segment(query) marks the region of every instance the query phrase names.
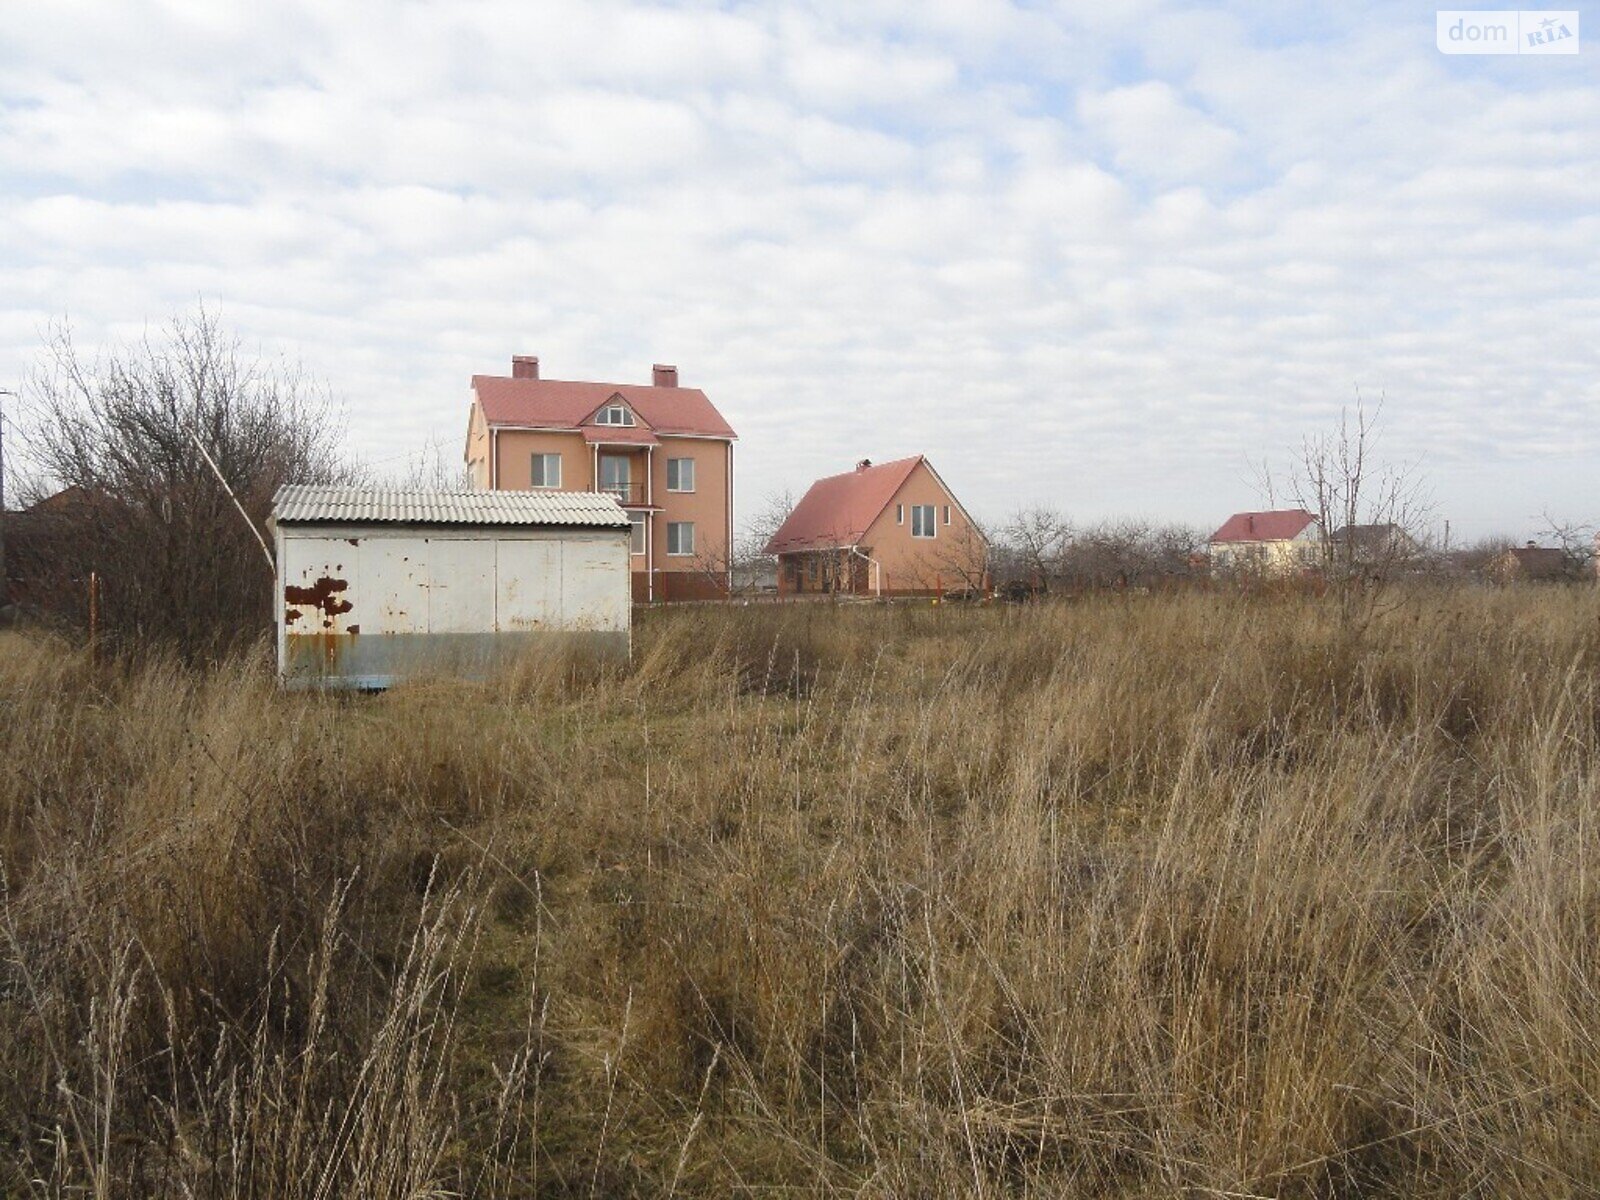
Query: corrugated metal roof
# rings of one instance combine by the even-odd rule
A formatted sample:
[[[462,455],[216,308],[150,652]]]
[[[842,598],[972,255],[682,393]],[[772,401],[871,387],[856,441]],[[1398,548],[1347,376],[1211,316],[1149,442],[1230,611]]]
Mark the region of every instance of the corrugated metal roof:
[[[630,518],[612,496],[594,493],[550,491],[409,491],[291,484],[282,486],[274,498],[273,519],[280,523],[388,523],[458,525],[562,525],[592,527],[628,527]]]

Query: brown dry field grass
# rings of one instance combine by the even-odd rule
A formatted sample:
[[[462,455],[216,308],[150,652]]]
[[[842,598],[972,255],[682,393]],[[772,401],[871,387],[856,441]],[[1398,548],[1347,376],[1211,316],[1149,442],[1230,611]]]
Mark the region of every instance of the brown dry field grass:
[[[419,683],[377,697],[281,694],[260,654],[200,672],[157,660],[103,663],[39,634],[0,638],[0,1195],[119,1197],[728,1196],[1555,1196],[1591,1194],[1600,1178],[1600,811],[1600,599],[1592,589],[1421,592],[1354,643],[1315,598],[1108,597],[1034,608],[706,608],[645,614],[631,667],[600,670],[555,657],[526,662],[498,687]]]

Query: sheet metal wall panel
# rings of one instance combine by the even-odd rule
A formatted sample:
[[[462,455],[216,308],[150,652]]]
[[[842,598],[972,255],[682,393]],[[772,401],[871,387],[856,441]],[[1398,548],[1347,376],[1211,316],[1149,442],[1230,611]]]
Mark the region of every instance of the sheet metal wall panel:
[[[631,614],[631,586],[628,544],[614,541],[573,541],[562,543],[562,568],[561,603],[563,624],[566,628],[584,630],[626,630]]]
[[[280,596],[284,626],[290,635],[344,634],[353,620],[354,596],[358,594],[359,566],[355,548],[345,539],[289,539],[285,543],[285,560],[281,566]]]
[[[632,608],[628,530],[528,530],[508,531],[280,526],[276,531],[283,608],[279,644],[281,674],[296,686],[381,687],[422,673],[480,678],[536,641],[555,637],[591,647],[596,653],[626,657],[629,651]]]
[[[497,563],[496,630],[505,632],[563,628],[562,589],[562,542],[550,540],[501,539],[496,544]]]
[[[429,576],[429,632],[435,634],[488,632],[495,630],[495,541],[487,538],[451,538],[429,537],[427,541]]]
[[[357,539],[362,588],[356,600],[361,610],[360,628],[363,634],[401,634],[424,633],[429,630],[431,581],[427,540],[421,537],[390,537],[366,536]]]

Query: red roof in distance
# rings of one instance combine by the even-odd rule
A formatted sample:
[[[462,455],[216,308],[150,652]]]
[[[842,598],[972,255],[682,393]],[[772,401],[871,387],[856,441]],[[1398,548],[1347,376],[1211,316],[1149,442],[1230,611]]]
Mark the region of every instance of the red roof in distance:
[[[778,554],[817,549],[845,547],[857,544],[916,467],[925,460],[919,455],[904,459],[865,467],[815,481],[768,543],[763,553]]]
[[[475,375],[470,383],[489,425],[563,429],[578,429],[597,409],[618,395],[656,433],[732,439],[738,437],[701,389],[690,388]],[[622,427],[609,427],[622,433]]]
[[[1292,540],[1317,520],[1314,514],[1301,509],[1261,512],[1243,512],[1232,515],[1208,540],[1212,543],[1277,541]]]

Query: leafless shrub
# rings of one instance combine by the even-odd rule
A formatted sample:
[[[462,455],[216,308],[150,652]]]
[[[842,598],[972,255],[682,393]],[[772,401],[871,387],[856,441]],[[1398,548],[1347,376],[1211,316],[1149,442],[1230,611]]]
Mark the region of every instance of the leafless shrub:
[[[997,579],[1019,581],[1040,591],[1062,588],[1079,591],[1108,588],[1148,588],[1178,582],[1202,573],[1194,558],[1203,536],[1190,527],[1131,518],[1108,520],[1075,529],[1065,516],[1048,509],[1037,508],[1019,511],[1000,529],[995,554]]]
[[[1187,578],[1196,571],[1192,558],[1201,538],[1197,531],[1183,526],[1157,524],[1134,519],[1103,522],[1080,531],[1067,544],[1060,559],[1059,576],[1071,587],[1147,587]]]
[[[35,489],[60,491],[32,514],[27,560],[18,565],[27,604],[57,620],[79,626],[87,624],[91,573],[99,582],[99,620],[103,631],[127,645],[172,645],[191,658],[216,658],[232,646],[257,638],[271,624],[271,574],[258,540],[277,487],[284,482],[332,482],[345,477],[334,410],[328,393],[297,368],[246,359],[212,314],[175,318],[162,336],[90,359],[79,351],[66,324],[52,329],[47,364],[31,382],[27,450],[40,480]],[[223,480],[205,460],[209,453]]]

